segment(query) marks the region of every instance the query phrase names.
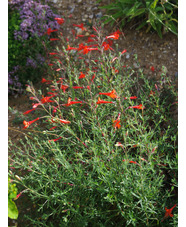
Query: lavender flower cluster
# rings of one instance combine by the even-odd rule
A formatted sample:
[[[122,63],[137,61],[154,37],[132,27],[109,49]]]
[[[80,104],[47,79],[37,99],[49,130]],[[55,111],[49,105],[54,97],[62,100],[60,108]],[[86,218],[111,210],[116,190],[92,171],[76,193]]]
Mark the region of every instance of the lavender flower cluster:
[[[21,40],[25,40],[31,37],[37,36],[40,37],[46,32],[48,28],[55,29],[59,29],[59,24],[53,19],[60,16],[56,14],[54,14],[50,6],[42,4],[40,1],[26,0],[12,0],[9,4],[12,9],[15,9],[19,11],[20,17],[22,21],[20,25],[20,30],[18,31],[15,30],[14,35],[15,39]]]
[[[43,65],[45,61],[45,59],[41,54],[37,54],[36,56],[36,60],[35,60],[32,58],[28,57],[27,59],[26,66],[28,66],[34,68],[34,69],[38,67],[38,63],[39,65]]]
[[[16,94],[17,93],[22,93],[23,90],[22,87],[21,83],[20,83],[17,75],[15,75],[18,70],[19,70],[19,66],[15,66],[12,71],[8,73],[8,93],[12,95]]]

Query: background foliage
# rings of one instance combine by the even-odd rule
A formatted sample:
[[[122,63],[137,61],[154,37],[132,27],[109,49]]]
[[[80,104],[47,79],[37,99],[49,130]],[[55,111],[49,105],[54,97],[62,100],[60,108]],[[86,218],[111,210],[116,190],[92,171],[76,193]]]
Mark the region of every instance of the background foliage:
[[[147,1],[141,0],[115,0],[108,5],[101,7],[106,9],[109,16],[105,16],[106,21],[105,19],[104,23],[109,23],[109,22],[113,25],[116,21],[122,27],[130,21],[135,20],[137,29],[141,29],[142,27],[146,26],[148,32],[152,27],[162,39],[162,33],[169,31],[177,35],[178,29],[178,1],[176,0],[170,1],[172,0],[145,0]]]

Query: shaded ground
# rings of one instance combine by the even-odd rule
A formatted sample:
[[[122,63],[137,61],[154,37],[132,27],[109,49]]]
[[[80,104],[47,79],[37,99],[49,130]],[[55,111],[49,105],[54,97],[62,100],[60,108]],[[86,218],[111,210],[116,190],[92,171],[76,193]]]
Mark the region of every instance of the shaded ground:
[[[125,33],[115,42],[119,44],[118,45],[120,51],[126,49],[127,53],[123,59],[123,64],[132,66],[135,68],[137,68],[133,55],[137,54],[140,65],[147,77],[155,77],[158,81],[160,78],[162,65],[166,67],[167,75],[171,77],[173,80],[177,79],[178,73],[178,39],[174,34],[170,33],[165,34],[161,40],[155,32],[147,33],[146,35],[145,30],[137,31],[135,29],[135,24],[131,24],[124,27],[122,32]],[[56,5],[57,9],[61,12],[58,13],[65,19],[65,23],[62,27],[62,32],[64,35],[64,37],[68,37],[71,42],[73,38],[71,29],[76,29],[70,25],[74,24],[72,23],[79,24],[84,23],[88,28],[90,24],[95,26],[95,21],[102,15],[104,15],[105,11],[98,8],[98,6],[103,5],[103,3],[97,4],[93,3],[96,1],[82,0],[73,0],[69,1],[65,0],[57,1],[61,3]],[[23,119],[19,117],[19,113],[22,113],[32,108],[31,104],[28,99],[27,95],[23,95],[16,98],[10,96],[8,105],[16,111],[10,112],[8,118],[9,120],[9,137],[15,143],[19,142],[20,138],[23,138],[25,132],[23,129]],[[107,24],[104,29],[104,34],[108,35],[116,29],[116,27],[111,27]],[[22,198],[20,198],[20,204],[18,201],[18,208],[21,212],[21,203]],[[20,219],[18,226],[25,226]],[[152,65],[156,71],[152,72],[150,69]],[[80,32],[78,28],[76,32]],[[109,2],[107,1],[101,1],[104,2]],[[23,212],[27,212],[26,210]]]

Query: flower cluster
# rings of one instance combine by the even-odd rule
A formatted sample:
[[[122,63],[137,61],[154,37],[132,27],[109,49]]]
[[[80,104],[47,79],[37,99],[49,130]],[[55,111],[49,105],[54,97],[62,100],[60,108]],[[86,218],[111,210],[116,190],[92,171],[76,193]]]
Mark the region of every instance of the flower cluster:
[[[12,95],[13,95],[18,92],[18,93],[22,93],[23,90],[22,87],[21,83],[20,83],[17,75],[16,74],[19,69],[19,66],[15,66],[11,72],[8,72],[8,93]]]
[[[43,5],[39,0],[38,2],[31,0],[12,0],[9,4],[11,7],[18,10],[20,14],[21,23],[20,26],[20,30],[15,30],[14,35],[15,39],[22,40],[26,40],[30,37],[34,37],[36,36],[41,37],[44,33],[48,28],[57,29],[59,28],[59,23],[53,18],[59,18],[59,15],[54,14],[52,10],[49,5]]]

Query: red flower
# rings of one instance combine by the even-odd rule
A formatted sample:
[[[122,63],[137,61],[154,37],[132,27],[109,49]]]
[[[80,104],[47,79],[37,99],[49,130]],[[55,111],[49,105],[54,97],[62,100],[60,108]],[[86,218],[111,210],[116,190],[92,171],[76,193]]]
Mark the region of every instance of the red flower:
[[[52,41],[61,40],[59,38],[51,38],[50,41]]]
[[[22,114],[27,114],[33,111],[34,109],[35,111],[34,107],[33,109],[27,111]]]
[[[38,120],[39,120],[39,117],[33,120],[28,122],[24,120],[23,122],[24,126],[24,129],[27,128],[33,123]]]
[[[114,103],[111,101],[107,101],[101,100],[99,97],[98,100],[96,104],[100,104],[109,103]]]
[[[144,109],[146,107],[142,106],[142,104],[135,106],[131,106],[128,108],[139,109]]]
[[[95,74],[94,74],[91,79],[91,81],[92,83],[95,78]]]
[[[133,96],[129,97],[129,99],[137,99],[137,97],[136,96]],[[128,99],[126,97],[123,99]]]
[[[55,102],[49,99],[51,99],[51,98],[55,96],[56,95],[51,95],[53,96],[48,96],[44,97],[43,95],[43,99],[42,97],[41,101],[42,104],[49,102]]]
[[[51,83],[51,80],[47,80],[44,78],[42,78],[41,83]],[[52,63],[52,65],[53,65],[53,64]]]
[[[69,47],[65,50],[77,50],[79,48],[70,47],[70,45],[66,46]]]
[[[56,128],[58,126],[55,126],[51,128],[48,130],[52,130]]]
[[[51,55],[56,55],[58,53],[48,53]]]
[[[82,29],[82,30],[86,30],[86,28],[84,28],[84,24],[82,22],[80,25],[76,24],[73,24],[74,27],[78,27]]]
[[[20,192],[16,197],[14,200],[17,200],[22,194],[22,192]]]
[[[121,127],[120,122],[120,120],[116,119],[118,120],[114,120],[113,123],[113,125],[112,125],[115,129],[118,128],[119,129]]]
[[[128,51],[125,49],[120,53],[123,54]]]
[[[109,38],[118,39],[119,38],[119,34],[121,34],[121,33],[118,29],[117,31],[113,33],[109,36],[106,36],[106,39],[111,39]]]
[[[85,78],[85,73],[84,75],[81,71],[79,78],[79,79],[84,78]]]
[[[129,161],[129,163],[133,163],[133,164],[136,164],[139,165],[136,161]],[[123,162],[126,161],[125,159],[124,160],[122,160]],[[128,161],[128,160],[127,161]]]
[[[60,137],[55,139],[49,140],[49,144],[51,141],[55,141],[54,142],[62,138],[63,137]]]
[[[68,85],[65,85],[61,84],[60,89],[62,89],[65,94],[65,91],[68,87]]]
[[[105,51],[109,49],[113,50],[113,48],[111,48],[110,44],[106,42],[103,42],[102,46],[103,46]]]
[[[64,124],[70,124],[71,122],[67,120],[64,120],[60,119],[60,122]]]
[[[117,97],[116,92],[114,88],[110,93],[100,93],[102,92],[98,93],[101,95],[105,95],[111,97],[113,99],[117,98],[118,96]]]
[[[69,96],[67,103],[68,104],[61,104],[64,106],[69,106],[75,104],[82,103],[82,101],[71,101],[71,98]]]
[[[155,69],[152,65],[150,68],[153,73],[155,70]]]
[[[90,38],[92,37],[88,37],[87,43],[92,42],[96,41],[93,39]]]
[[[60,25],[64,23],[64,19],[62,18],[56,18],[54,19],[58,21],[56,22]]]
[[[172,210],[176,207],[177,204],[175,204],[172,208],[168,209],[165,207],[165,212],[166,210],[164,217],[161,222],[165,219],[169,217],[170,216],[171,217],[175,216],[172,214]]]
[[[52,28],[48,28],[46,33],[49,35],[53,32],[58,31],[57,29],[55,30],[50,29]]]

